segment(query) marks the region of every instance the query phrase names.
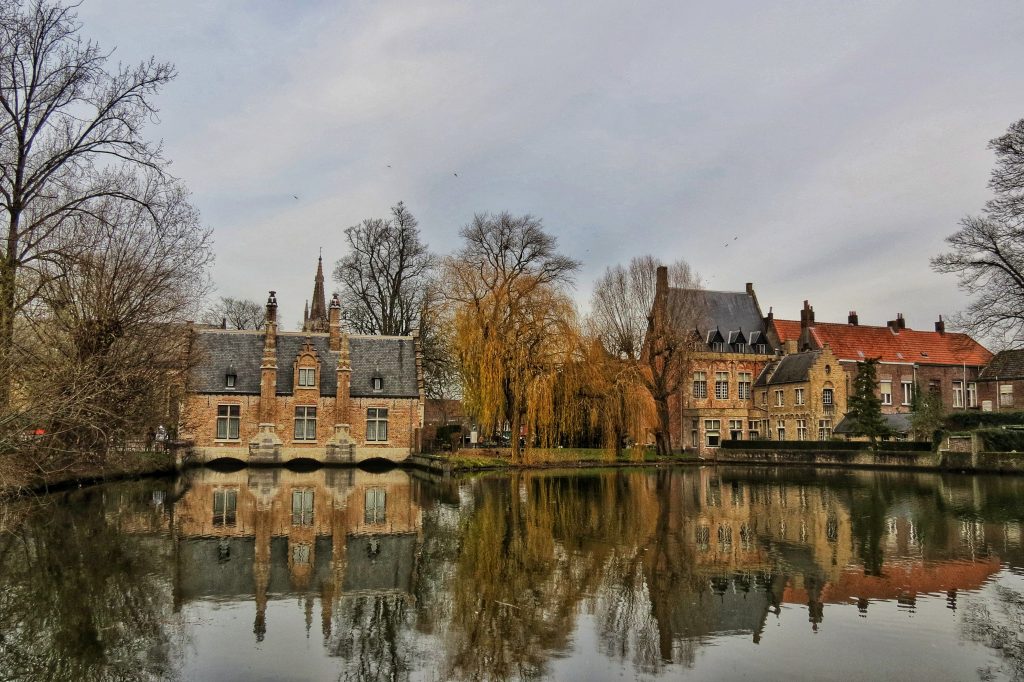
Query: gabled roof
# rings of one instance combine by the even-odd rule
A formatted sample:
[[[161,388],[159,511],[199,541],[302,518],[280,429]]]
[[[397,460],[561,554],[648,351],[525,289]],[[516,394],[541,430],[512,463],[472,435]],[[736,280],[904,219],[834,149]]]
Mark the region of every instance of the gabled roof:
[[[1024,350],[1005,350],[996,354],[992,360],[979,374],[979,379],[1013,379],[1024,378]]]
[[[688,326],[695,326],[702,337],[712,344],[715,331],[721,334],[721,341],[727,341],[731,344],[745,342],[737,340],[740,332],[747,343],[754,343],[752,334],[756,333],[762,338],[758,343],[768,343],[764,336],[765,326],[755,299],[752,295],[746,292],[699,291],[676,288],[669,288],[669,311],[678,309],[689,310],[695,306],[700,308],[700,314],[695,315],[697,321],[689,321]],[[769,344],[768,352],[775,352]],[[688,324],[683,321],[677,321],[677,324]]]
[[[200,393],[238,394],[259,394],[262,356],[265,336],[264,332],[203,329],[196,331],[196,364],[192,373],[191,390]],[[409,337],[349,336],[351,366],[350,395],[354,397],[419,397],[414,339]],[[337,366],[339,353],[329,351],[329,335],[282,333],[277,336],[277,394],[291,394],[293,390],[293,363],[308,337],[320,361],[320,394],[333,397],[337,392]],[[225,386],[225,377],[231,367],[236,375],[235,387],[231,390]],[[372,391],[372,380],[375,376],[383,379],[383,391]]]
[[[822,355],[822,351],[806,351],[799,353],[791,354],[769,363],[762,371],[755,382],[755,386],[764,386],[804,382],[809,380],[809,371],[817,360]]]
[[[894,434],[908,434],[912,429],[912,414],[908,413],[889,413],[882,416],[890,432]],[[852,421],[849,417],[845,416],[833,429],[833,433],[838,434],[844,434],[851,433],[854,428]]]
[[[839,360],[860,361],[870,358],[878,358],[881,362],[917,364],[982,366],[988,363],[993,356],[990,352],[966,334],[949,332],[921,331],[903,328],[895,332],[887,326],[873,326],[832,323],[816,323],[810,329],[814,347],[821,348],[828,344]],[[783,320],[773,320],[774,328],[781,341],[800,338],[801,326],[799,321]]]

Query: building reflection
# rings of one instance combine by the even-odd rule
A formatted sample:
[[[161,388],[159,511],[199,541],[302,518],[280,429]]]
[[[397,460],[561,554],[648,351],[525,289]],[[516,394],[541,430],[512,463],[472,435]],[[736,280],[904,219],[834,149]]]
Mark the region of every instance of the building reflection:
[[[325,641],[332,637],[333,612],[343,600],[369,595],[410,601],[422,524],[421,507],[410,497],[409,475],[400,470],[375,474],[356,469],[323,469],[311,472],[256,468],[227,473],[203,469],[190,473],[188,487],[174,506],[173,523],[177,557],[176,604],[200,600],[255,600],[256,610],[253,633],[261,642],[268,633],[267,604],[273,598],[298,598],[305,609],[307,632],[313,624],[315,602],[320,602],[320,620]]]

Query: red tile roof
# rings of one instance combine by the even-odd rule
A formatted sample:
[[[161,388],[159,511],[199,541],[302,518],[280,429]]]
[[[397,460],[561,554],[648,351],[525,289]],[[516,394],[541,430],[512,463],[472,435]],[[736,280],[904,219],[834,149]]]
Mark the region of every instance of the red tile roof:
[[[960,365],[983,366],[991,360],[992,354],[966,334],[905,329],[894,332],[887,326],[881,327],[832,323],[817,323],[810,329],[816,346],[821,347],[827,344],[839,359],[859,361],[869,358],[879,358],[882,362],[942,365]],[[782,320],[775,319],[773,323],[780,340],[799,339],[801,330],[800,321]]]

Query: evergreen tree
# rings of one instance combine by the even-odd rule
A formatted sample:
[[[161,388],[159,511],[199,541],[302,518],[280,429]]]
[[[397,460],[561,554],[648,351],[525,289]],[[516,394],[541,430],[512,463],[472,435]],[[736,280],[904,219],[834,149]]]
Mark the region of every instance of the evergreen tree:
[[[881,411],[881,398],[875,394],[877,384],[876,375],[877,359],[869,359],[858,363],[858,372],[853,384],[853,395],[849,396],[847,418],[851,423],[853,435],[869,437],[872,449],[876,447],[878,437],[889,434],[889,429]]]
[[[920,391],[915,383],[912,401],[911,426],[915,440],[936,442],[936,433],[941,430],[945,417],[945,412],[941,397],[938,393]]]

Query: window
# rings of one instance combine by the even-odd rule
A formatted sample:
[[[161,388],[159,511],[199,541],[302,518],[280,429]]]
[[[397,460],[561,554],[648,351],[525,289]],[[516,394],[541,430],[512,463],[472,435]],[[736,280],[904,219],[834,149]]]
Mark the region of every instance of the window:
[[[805,405],[805,397],[804,399],[805,389],[803,388],[795,388],[795,405]]]
[[[719,447],[720,441],[720,420],[714,419],[705,420],[705,433],[706,445],[709,447]]]
[[[778,440],[782,441],[785,440],[786,435],[785,428],[785,424],[784,420],[779,419],[781,420],[777,420],[777,434]]]
[[[729,421],[730,439],[735,440],[742,440],[743,420],[741,419],[730,419]]]
[[[234,526],[236,522],[237,502],[238,489],[215,489],[213,495],[213,526]]]
[[[761,394],[761,405],[766,406],[768,398],[767,399],[768,394],[767,391],[762,391]]]
[[[308,565],[310,558],[310,544],[297,544],[293,546],[293,564],[298,565]]]
[[[693,372],[693,397],[701,399],[707,398],[707,385],[706,374],[703,372]]]
[[[976,407],[978,403],[977,402],[977,387],[975,382],[967,382],[967,407]]]
[[[833,388],[824,388],[822,392],[822,398],[823,412],[830,415],[835,413],[834,412],[833,396],[834,398]]]
[[[370,524],[378,524],[386,522],[386,491],[382,488],[368,488],[365,493],[364,516],[365,523]]]
[[[728,388],[729,378],[728,372],[716,372],[715,377],[715,398],[719,400],[726,400],[729,396],[729,392]]]
[[[216,428],[216,438],[219,440],[236,440],[240,438],[240,405],[218,405]]]
[[[908,406],[912,403],[913,393],[913,385],[911,381],[904,380],[901,383],[903,400],[902,398],[902,405]]]
[[[882,405],[892,405],[892,380],[882,380],[880,383],[880,396]]]
[[[759,437],[759,420],[750,420],[748,423],[748,440],[757,440]]]
[[[796,419],[797,440],[807,440],[807,432],[806,419]]]
[[[748,353],[748,345],[744,343],[736,343],[735,346],[736,352],[741,353]]]
[[[1013,406],[1014,402],[1013,395],[1013,388],[1012,384],[999,384],[999,402],[1000,406]]]
[[[699,424],[699,419],[691,419],[691,445],[695,448],[699,447],[699,436],[698,432]]]
[[[374,377],[371,382],[372,390],[376,392],[379,392],[383,390],[383,379],[380,377]]]
[[[738,376],[738,398],[741,400],[750,400],[751,396],[752,374],[748,372],[740,372]]]
[[[964,402],[963,381],[953,381],[953,407],[958,408],[964,408]]]
[[[300,406],[295,408],[294,431],[294,440],[316,441],[316,414],[317,408],[310,406]]]
[[[301,387],[311,387],[315,386],[315,368],[300,368],[298,371],[298,385]]]
[[[236,388],[236,381],[237,375],[234,373],[227,373],[225,376],[225,386],[228,388]]]
[[[713,351],[718,352],[726,352],[726,342],[715,342],[711,344]]]
[[[313,524],[314,497],[314,491],[311,489],[293,489],[292,494],[292,525],[302,525],[309,526]]]
[[[832,433],[832,424],[830,419],[819,420],[818,439],[821,441],[825,441],[831,439]]]
[[[386,442],[388,439],[388,410],[385,408],[367,408],[366,442]]]
[[[767,348],[766,344],[760,343],[761,344],[756,344],[755,349],[756,349],[756,353],[761,354],[766,354],[767,350]]]
[[[784,406],[784,390],[775,390],[775,406],[780,407]]]

